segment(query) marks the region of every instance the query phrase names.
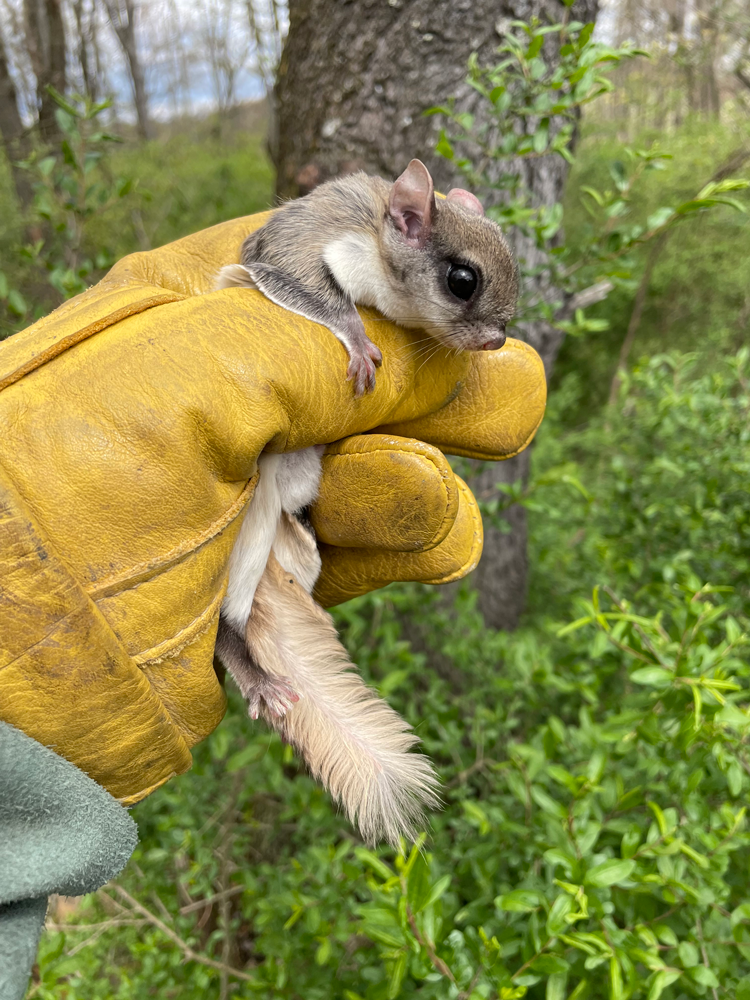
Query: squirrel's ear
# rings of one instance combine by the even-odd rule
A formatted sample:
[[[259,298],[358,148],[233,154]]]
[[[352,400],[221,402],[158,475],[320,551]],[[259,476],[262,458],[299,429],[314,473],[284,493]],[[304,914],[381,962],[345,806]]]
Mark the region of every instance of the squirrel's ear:
[[[472,213],[480,215],[484,215],[484,209],[480,201],[471,193],[464,189],[454,188],[449,191],[447,195],[447,200],[458,204]]]
[[[391,217],[409,245],[416,247],[422,247],[429,236],[435,204],[432,178],[424,164],[417,159],[413,159],[404,171],[394,183],[390,193],[389,210]]]

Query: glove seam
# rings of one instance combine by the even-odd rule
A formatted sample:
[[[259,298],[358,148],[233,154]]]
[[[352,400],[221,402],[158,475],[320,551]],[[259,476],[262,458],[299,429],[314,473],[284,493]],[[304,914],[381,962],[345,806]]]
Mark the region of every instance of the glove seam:
[[[110,598],[129,590],[133,590],[153,577],[156,573],[166,571],[183,559],[196,553],[205,545],[222,533],[243,511],[252,498],[259,476],[258,472],[249,480],[236,500],[225,510],[224,514],[210,525],[208,529],[187,541],[182,542],[167,552],[107,578],[86,590],[87,594],[93,600],[98,601]]]
[[[225,580],[219,592],[204,611],[171,637],[152,647],[138,653],[131,654],[131,657],[138,666],[142,670],[178,655],[189,645],[198,639],[210,628],[218,614],[227,589],[227,580]]]
[[[0,391],[4,390],[81,342],[131,316],[139,314],[153,307],[178,301],[182,298],[176,293],[164,292],[124,306],[56,341],[23,364],[0,378]]]

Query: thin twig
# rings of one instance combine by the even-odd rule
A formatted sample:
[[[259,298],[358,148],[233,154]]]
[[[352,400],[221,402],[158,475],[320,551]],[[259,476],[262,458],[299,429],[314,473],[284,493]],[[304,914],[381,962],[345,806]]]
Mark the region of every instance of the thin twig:
[[[616,401],[624,370],[637,333],[639,328],[646,297],[655,265],[668,240],[673,229],[665,230],[652,246],[636,294],[625,338],[622,343],[614,375],[611,382],[608,403],[612,406]]]
[[[664,664],[664,662],[645,631],[637,622],[632,622],[633,627],[640,637],[646,647],[656,660],[660,663]],[[623,606],[615,593],[610,587],[605,585],[603,588],[604,592],[608,595],[618,609],[623,614],[627,614],[627,609]],[[663,635],[664,638],[668,639],[669,635]]]
[[[579,309],[585,309],[606,299],[609,294],[614,288],[614,284],[607,279],[596,283],[574,294],[556,316],[556,320],[564,319],[570,317]]]
[[[498,763],[490,758],[480,758],[471,765],[460,772],[449,782],[445,786],[446,789],[452,788],[463,783],[469,777],[476,772],[482,770],[486,767]]]
[[[701,918],[696,918],[696,929],[700,944],[701,954],[703,961],[703,965],[708,969],[710,969],[710,964],[704,939]],[[714,1000],[718,1000],[718,992],[716,987],[712,987],[712,993]]]
[[[176,945],[180,948],[188,961],[193,961],[248,982],[255,983],[256,979],[252,976],[238,969],[226,965],[194,951],[188,944],[157,917],[116,883],[109,883],[107,887],[111,889],[127,901],[130,907],[137,912],[141,913],[146,920],[158,929]],[[108,898],[113,899],[101,890],[99,891]]]
[[[150,894],[154,902],[165,921],[173,924],[174,921],[172,916],[156,892],[157,891],[152,891]]]
[[[45,930],[54,932],[83,931],[101,930],[122,926],[134,926],[144,924],[145,918],[124,919],[118,918],[112,918],[111,920],[87,924],[71,924],[52,922],[45,922]]]
[[[416,923],[415,917],[409,905],[407,903],[406,908],[407,917],[413,934],[420,945],[427,953],[429,959],[435,969],[450,980],[456,986],[456,981],[455,977],[448,965],[437,955],[432,947],[425,940],[421,934]]]
[[[527,961],[511,976],[511,980],[515,980],[519,976],[532,965],[535,960],[544,952],[554,938],[548,938],[547,940],[531,959]]]
[[[217,893],[211,896],[190,903],[182,907],[179,911],[181,915],[185,915],[210,905],[225,897],[230,897],[241,893],[245,891],[245,886],[238,885]]]
[[[66,957],[71,958],[88,946],[94,944],[105,932],[105,928],[101,928],[80,942],[73,948],[66,952]]]
[[[475,972],[469,985],[466,990],[460,992],[456,1000],[467,1000],[472,994],[483,972],[483,967],[480,965]]]

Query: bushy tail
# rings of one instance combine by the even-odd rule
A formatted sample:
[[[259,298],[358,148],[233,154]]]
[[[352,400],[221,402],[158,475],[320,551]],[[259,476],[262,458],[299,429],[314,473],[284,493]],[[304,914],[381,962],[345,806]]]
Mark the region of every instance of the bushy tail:
[[[313,776],[321,781],[370,845],[382,839],[397,847],[400,835],[413,840],[424,818],[424,809],[439,807],[437,777],[427,757],[409,751],[419,741],[405,721],[358,676],[337,635],[333,621],[272,555],[256,593],[247,629],[248,652],[267,673],[288,679],[301,699],[281,718],[267,714],[266,719],[301,755]]]

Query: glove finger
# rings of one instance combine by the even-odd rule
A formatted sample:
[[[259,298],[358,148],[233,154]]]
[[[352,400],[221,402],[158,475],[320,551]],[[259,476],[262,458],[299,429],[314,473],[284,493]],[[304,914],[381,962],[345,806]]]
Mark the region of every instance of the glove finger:
[[[324,456],[320,493],[311,511],[311,519],[319,542],[347,548],[366,549],[371,548],[402,552],[429,550],[444,541],[454,524],[459,508],[459,491],[451,468],[444,455],[436,448],[414,439],[378,434],[352,436],[329,447]]]
[[[458,491],[458,511],[450,531],[441,543],[426,551],[399,552],[376,547],[364,549],[347,548],[321,544],[322,572],[314,593],[315,599],[325,607],[330,607],[396,581],[414,581],[435,584],[444,584],[460,579],[475,568],[481,555],[483,540],[482,522],[476,501],[467,485],[456,475],[455,480]]]
[[[383,432],[428,441],[447,453],[479,459],[505,459],[516,455],[530,443],[543,417],[546,403],[546,384],[543,365],[539,356],[528,344],[510,338],[501,350],[492,352],[473,352],[459,392],[451,402],[432,414],[414,419],[386,424],[378,429]]]

